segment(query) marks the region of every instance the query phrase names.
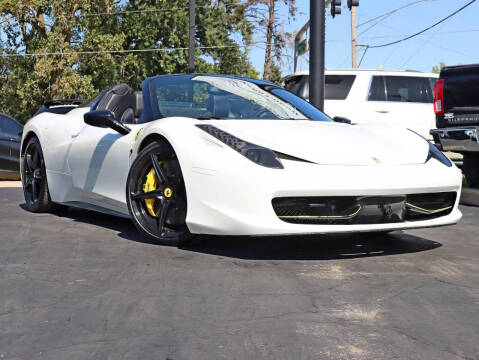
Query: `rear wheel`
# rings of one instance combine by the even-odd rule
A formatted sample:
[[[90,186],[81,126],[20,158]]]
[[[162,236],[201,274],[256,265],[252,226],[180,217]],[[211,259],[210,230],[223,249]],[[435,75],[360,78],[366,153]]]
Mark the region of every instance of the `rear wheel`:
[[[21,164],[22,170],[22,182],[25,200],[27,209],[32,212],[47,212],[53,210],[55,205],[51,200],[49,193],[45,167],[43,155],[40,143],[37,137],[32,137],[27,143]]]
[[[186,213],[187,209],[186,192],[179,162],[172,148],[164,144],[158,143],[152,143],[142,150],[130,168],[127,181],[126,196],[129,212],[136,227],[149,238],[163,245],[179,245],[190,238],[190,234],[186,225]]]
[[[465,175],[468,184],[472,187],[479,187],[479,155],[471,153],[465,153],[463,160],[463,165],[462,169]]]

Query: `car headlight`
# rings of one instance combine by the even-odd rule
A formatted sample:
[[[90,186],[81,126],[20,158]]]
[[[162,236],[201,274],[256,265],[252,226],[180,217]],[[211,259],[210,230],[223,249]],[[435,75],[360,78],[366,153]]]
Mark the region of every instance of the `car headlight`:
[[[427,162],[432,158],[434,158],[442,163],[448,167],[452,167],[452,163],[437,147],[425,138],[413,130],[412,130],[408,128],[408,130],[419,136],[427,142],[429,146],[429,152],[427,158],[425,162]]]
[[[232,135],[211,125],[201,124],[196,126],[230,147],[256,164],[270,168],[279,169],[283,169],[284,167],[276,155],[272,150],[243,140]]]
[[[434,158],[439,161],[445,165],[449,167],[452,167],[452,162],[438,149],[435,145],[428,141],[429,145],[429,153],[426,162],[430,160],[432,158]]]

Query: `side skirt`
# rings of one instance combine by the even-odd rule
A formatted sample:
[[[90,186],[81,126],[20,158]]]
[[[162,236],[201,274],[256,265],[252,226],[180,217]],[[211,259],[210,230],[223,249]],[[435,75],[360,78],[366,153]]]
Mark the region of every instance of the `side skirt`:
[[[129,219],[132,218],[128,215],[109,209],[87,203],[75,201],[70,201],[72,202],[68,202],[60,203],[67,206],[94,211],[102,213],[109,215],[125,218]]]

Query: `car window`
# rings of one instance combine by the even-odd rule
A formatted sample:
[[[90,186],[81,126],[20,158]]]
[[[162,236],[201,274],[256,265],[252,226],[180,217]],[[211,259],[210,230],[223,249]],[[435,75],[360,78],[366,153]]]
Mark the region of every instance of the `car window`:
[[[16,122],[13,120],[5,116],[1,116],[0,124],[1,130],[5,133],[11,134],[13,135],[17,135],[22,131],[22,127]]]
[[[351,89],[353,84],[356,77],[355,75],[325,75],[325,100],[342,100],[346,99]]]
[[[368,100],[373,101],[385,101],[386,99],[384,80],[383,76],[373,76],[371,83],[370,89],[369,91]]]
[[[208,91],[208,84],[204,83],[183,83],[181,84],[176,83],[156,88],[156,95],[159,105],[163,107],[173,107],[199,109],[206,111],[211,95]]]
[[[433,90],[430,79],[425,77],[401,76],[385,76],[386,87],[387,91],[387,101],[400,102],[408,102],[429,103],[433,103]]]
[[[430,86],[432,93],[432,95],[434,95],[434,91],[435,83],[437,82],[438,78],[428,78],[429,84],[430,82]]]

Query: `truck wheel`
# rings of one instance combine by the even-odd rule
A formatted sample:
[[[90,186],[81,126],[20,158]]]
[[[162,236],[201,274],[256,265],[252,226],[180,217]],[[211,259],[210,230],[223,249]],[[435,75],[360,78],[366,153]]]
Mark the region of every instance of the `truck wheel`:
[[[463,165],[463,171],[469,186],[474,187],[479,187],[479,154],[474,154],[468,153],[464,154]]]

